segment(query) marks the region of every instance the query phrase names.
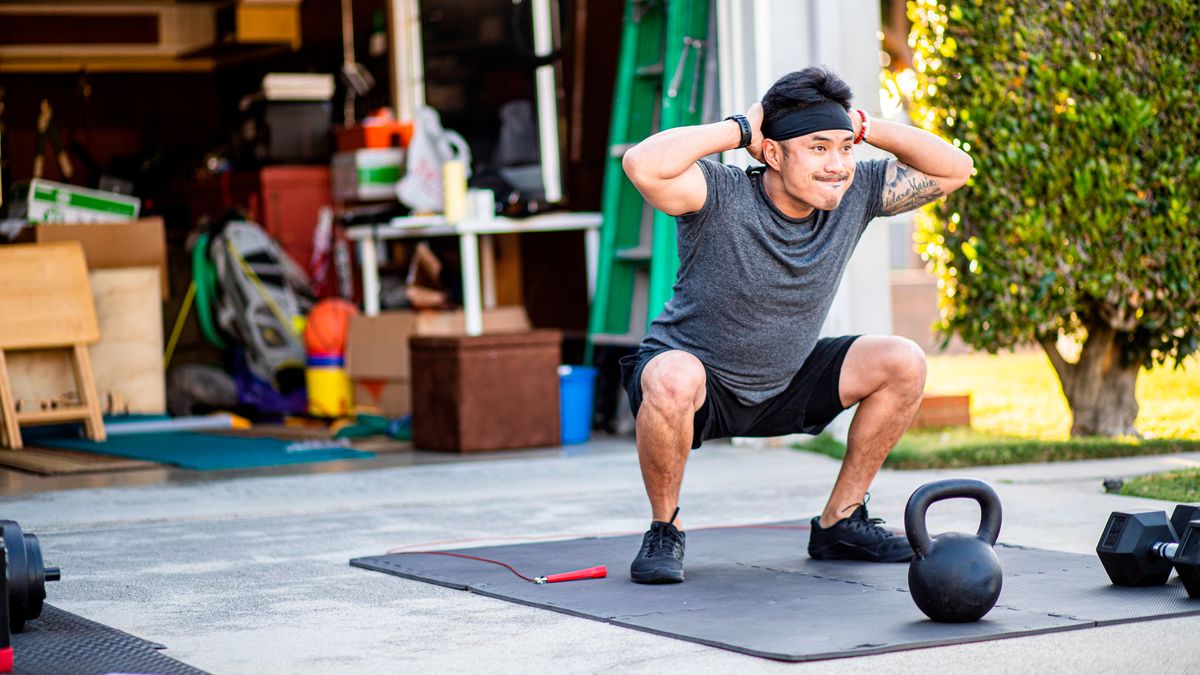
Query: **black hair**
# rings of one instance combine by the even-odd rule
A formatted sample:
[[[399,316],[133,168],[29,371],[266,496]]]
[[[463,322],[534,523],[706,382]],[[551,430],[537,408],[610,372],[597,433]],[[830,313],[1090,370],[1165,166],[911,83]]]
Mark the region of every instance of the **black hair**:
[[[853,96],[850,87],[836,74],[824,66],[810,66],[802,70],[790,73],[777,80],[762,98],[763,120],[770,120],[783,113],[806,108],[818,104],[832,102],[837,104],[849,111]]]

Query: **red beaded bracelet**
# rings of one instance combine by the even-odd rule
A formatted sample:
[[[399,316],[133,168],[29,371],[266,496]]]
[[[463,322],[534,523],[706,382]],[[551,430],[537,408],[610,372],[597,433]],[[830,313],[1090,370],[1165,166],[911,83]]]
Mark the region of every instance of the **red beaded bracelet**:
[[[859,144],[866,141],[869,131],[869,123],[867,113],[861,109],[856,109],[856,111],[859,115],[861,121],[859,134],[852,143]]]

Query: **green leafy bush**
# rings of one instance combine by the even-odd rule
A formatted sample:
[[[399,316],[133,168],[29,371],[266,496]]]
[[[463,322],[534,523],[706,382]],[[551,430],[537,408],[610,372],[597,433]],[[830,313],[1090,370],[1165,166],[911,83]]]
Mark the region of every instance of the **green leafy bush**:
[[[969,185],[920,217],[916,243],[939,277],[942,331],[991,352],[1025,343],[1041,343],[1055,366],[1073,414],[1072,435],[1134,435],[1137,404],[1133,391],[1139,366],[1181,360],[1200,346],[1200,10],[1198,0],[1096,0],[1085,2],[964,0],[952,3],[921,0],[908,3],[917,85],[910,112],[916,124],[949,138],[972,154],[977,172]],[[1072,336],[1083,345],[1077,361],[1066,360],[1055,345],[1060,335]]]

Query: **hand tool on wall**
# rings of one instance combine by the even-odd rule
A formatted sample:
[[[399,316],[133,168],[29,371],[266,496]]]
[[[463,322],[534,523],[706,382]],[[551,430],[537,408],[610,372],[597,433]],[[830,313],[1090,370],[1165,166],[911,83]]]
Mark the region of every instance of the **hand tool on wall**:
[[[72,177],[73,168],[54,123],[52,107],[47,99],[42,99],[40,106],[37,127],[37,135],[33,171],[33,177],[38,178],[42,177],[44,166],[44,150],[46,137],[49,136],[60,171],[63,177],[68,179]]]
[[[370,71],[356,61],[354,43],[352,0],[341,0],[341,14],[343,45],[343,62],[340,75],[346,88],[343,125],[348,128],[356,122],[355,103],[356,98],[364,97],[375,87],[375,81]]]

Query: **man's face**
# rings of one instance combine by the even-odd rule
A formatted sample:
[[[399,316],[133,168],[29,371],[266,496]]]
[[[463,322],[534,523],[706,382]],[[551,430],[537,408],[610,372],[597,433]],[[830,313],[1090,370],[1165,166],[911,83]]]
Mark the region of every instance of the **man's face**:
[[[818,209],[827,211],[836,208],[853,180],[855,169],[853,150],[853,133],[842,130],[816,132],[780,142],[770,141],[777,145],[778,169],[781,175],[784,189],[790,197]]]

